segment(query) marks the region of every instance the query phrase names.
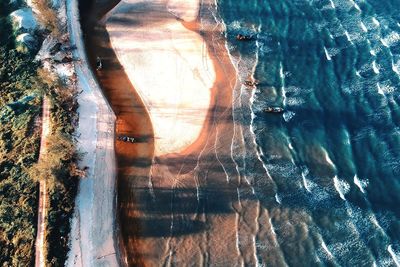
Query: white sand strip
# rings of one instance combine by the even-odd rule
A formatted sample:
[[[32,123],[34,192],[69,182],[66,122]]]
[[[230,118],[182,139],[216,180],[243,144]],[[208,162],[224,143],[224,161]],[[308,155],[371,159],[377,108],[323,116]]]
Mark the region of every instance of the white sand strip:
[[[71,242],[66,266],[118,266],[116,241],[115,236],[115,181],[116,175],[114,145],[114,127],[115,117],[111,109],[105,100],[100,88],[88,66],[79,21],[78,0],[66,0],[68,23],[71,45],[76,45],[78,49],[74,53],[74,58],[79,58],[82,62],[74,64],[78,80],[78,87],[82,91],[78,99],[79,126],[77,130],[78,140],[78,148],[85,154],[81,162],[81,167],[89,166],[87,177],[80,180],[70,238]]]
[[[114,9],[107,14],[106,28],[109,33],[112,45],[130,80],[146,105],[150,115],[155,135],[155,156],[180,152],[196,141],[200,134],[209,108],[211,95],[210,91],[216,78],[215,72],[205,44],[201,36],[185,28],[176,18],[178,15],[181,19],[192,21],[198,16],[199,0],[152,0],[123,0]]]

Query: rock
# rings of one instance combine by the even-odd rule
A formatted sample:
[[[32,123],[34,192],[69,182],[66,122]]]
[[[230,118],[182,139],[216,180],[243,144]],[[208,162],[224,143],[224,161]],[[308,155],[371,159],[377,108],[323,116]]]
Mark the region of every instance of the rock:
[[[16,38],[17,43],[23,46],[23,50],[24,49],[26,48],[29,52],[30,51],[37,49],[38,45],[38,43],[36,39],[29,33],[25,33],[18,35]]]
[[[32,9],[28,8],[23,8],[15,11],[10,14],[13,24],[15,30],[19,30],[26,33],[33,33],[38,27],[38,25],[33,13]]]

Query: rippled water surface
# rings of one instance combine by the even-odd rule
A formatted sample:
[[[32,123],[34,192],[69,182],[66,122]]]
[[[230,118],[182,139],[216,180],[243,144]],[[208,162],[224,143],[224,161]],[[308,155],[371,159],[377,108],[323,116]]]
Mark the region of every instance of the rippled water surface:
[[[320,1],[292,0],[275,1],[221,0],[218,4],[218,14],[227,27],[228,46],[242,80],[246,80],[254,72],[254,77],[261,82],[255,90],[242,87],[236,94],[235,110],[244,106],[251,111],[252,116],[237,111],[236,120],[241,116],[250,123],[250,130],[255,134],[258,154],[273,183],[276,203],[269,202],[271,191],[264,191],[255,183],[255,195],[270,213],[272,230],[276,236],[276,245],[282,253],[280,261],[272,262],[267,258],[258,257],[258,262],[272,265],[285,264],[292,266],[334,265],[351,266],[399,266],[400,260],[400,183],[399,81],[400,67],[400,2],[387,0],[354,1],[350,0],[324,0]],[[262,113],[263,108],[268,105],[285,107],[284,115]],[[257,36],[256,41],[238,42],[234,37],[239,33]],[[246,172],[251,172],[251,166],[244,166]],[[261,241],[257,254],[264,249]]]

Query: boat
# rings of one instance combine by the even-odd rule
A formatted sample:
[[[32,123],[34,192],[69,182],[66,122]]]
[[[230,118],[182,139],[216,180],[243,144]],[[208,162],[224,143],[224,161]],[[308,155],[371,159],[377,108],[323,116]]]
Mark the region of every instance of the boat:
[[[236,37],[237,40],[242,41],[249,41],[254,40],[254,37],[250,35],[248,35],[238,34]]]
[[[285,110],[281,107],[266,107],[265,109],[264,107],[264,112],[271,113],[281,113]]]

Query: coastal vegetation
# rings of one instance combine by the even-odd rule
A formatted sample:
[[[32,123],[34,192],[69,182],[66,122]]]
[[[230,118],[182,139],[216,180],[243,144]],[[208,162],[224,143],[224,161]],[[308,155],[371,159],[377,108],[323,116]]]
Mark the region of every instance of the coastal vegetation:
[[[37,184],[32,181],[26,170],[35,163],[38,156],[40,136],[39,131],[35,130],[35,120],[40,114],[40,107],[41,99],[37,85],[36,72],[38,65],[33,59],[33,55],[20,53],[15,48],[15,41],[10,20],[7,16],[12,9],[5,1],[1,1],[0,18],[0,100],[0,185],[0,266],[28,266],[33,264],[34,245],[36,230],[37,193],[38,191]]]
[[[47,261],[50,266],[63,266],[66,259],[68,248],[68,235],[70,231],[70,226],[69,219],[72,215],[77,188],[77,183],[80,176],[84,175],[84,172],[79,169],[76,163],[79,158],[79,153],[77,153],[73,139],[74,129],[74,124],[77,120],[77,113],[76,115],[77,104],[74,94],[74,90],[69,88],[61,81],[45,70],[40,69],[39,72],[40,81],[44,82],[43,87],[48,89],[46,93],[51,100],[52,104],[50,116],[52,128],[52,132],[47,140],[47,150],[45,159],[34,165],[31,169],[31,178],[40,177],[39,179],[45,179],[48,187],[49,203],[45,235],[47,247]]]
[[[77,103],[74,97],[75,90],[68,87],[65,82],[41,67],[41,62],[35,59],[37,49],[28,50],[20,49],[15,37],[22,32],[14,29],[9,14],[24,5],[21,1],[14,1],[13,5],[6,1],[0,1],[0,266],[32,266],[34,262],[35,242],[37,231],[37,217],[39,192],[38,181],[46,178],[49,200],[45,235],[46,245],[46,258],[49,266],[62,266],[65,261],[68,246],[69,220],[72,214],[77,187],[78,177],[83,173],[75,166],[79,156],[76,151],[73,136],[74,129],[73,124],[77,119],[76,115]],[[45,94],[51,101],[51,131],[48,142],[48,147],[45,160],[38,162],[40,144],[41,106]],[[53,36],[57,36],[62,32],[59,28],[55,14],[48,1],[34,1],[46,6],[38,6],[45,11],[41,20],[49,22],[44,25],[47,30],[36,31],[34,35],[38,41],[42,40],[51,32]]]
[[[33,0],[32,2],[35,7],[39,12],[41,15],[37,17],[39,21],[45,28],[49,33],[55,36],[59,36],[60,32],[61,34],[60,27],[60,23],[58,22],[57,15],[52,5],[50,0]]]

